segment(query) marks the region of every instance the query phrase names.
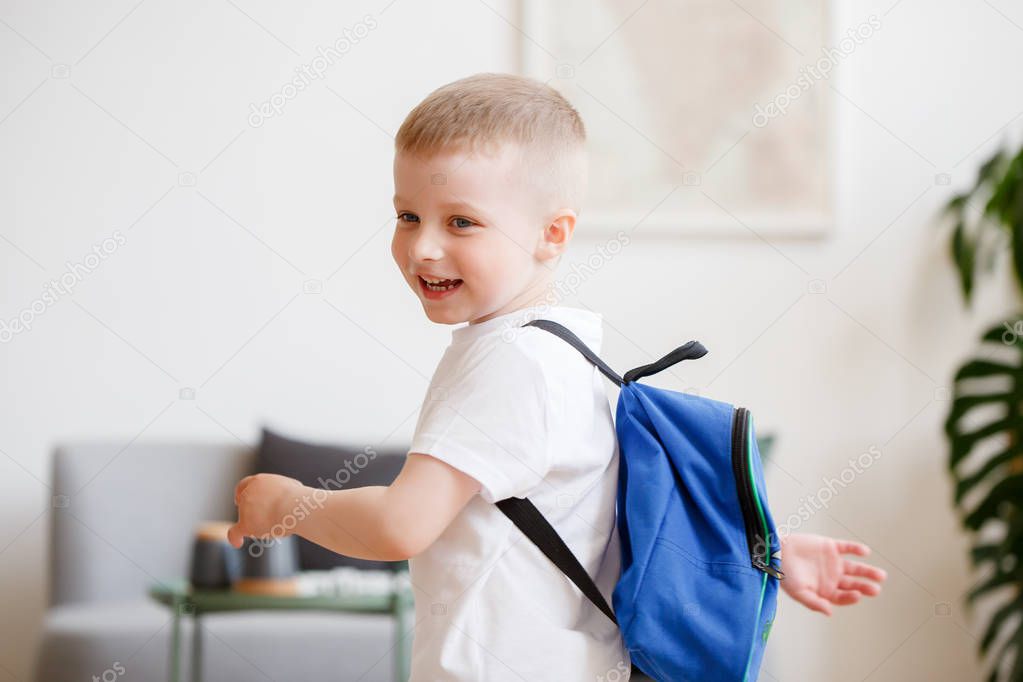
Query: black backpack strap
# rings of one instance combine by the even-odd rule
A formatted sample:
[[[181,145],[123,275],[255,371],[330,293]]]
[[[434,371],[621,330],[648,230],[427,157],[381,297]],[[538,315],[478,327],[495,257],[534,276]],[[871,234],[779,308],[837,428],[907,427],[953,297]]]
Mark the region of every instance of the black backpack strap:
[[[535,326],[558,336],[566,341],[580,352],[606,376],[619,386],[623,384],[623,379],[592,351],[581,339],[565,326],[550,320],[542,319],[536,319],[520,326]]]
[[[616,373],[575,335],[572,331],[560,324],[547,319],[536,319],[520,326],[535,326],[557,335],[566,341],[580,352],[606,376],[619,386],[659,372],[683,360],[699,358],[706,354],[707,350],[699,341],[691,340],[654,362],[631,370],[622,377]]]
[[[511,497],[495,502],[501,510],[595,605],[618,626],[618,622],[612,610],[594,582],[563,540],[543,515],[528,498]]]

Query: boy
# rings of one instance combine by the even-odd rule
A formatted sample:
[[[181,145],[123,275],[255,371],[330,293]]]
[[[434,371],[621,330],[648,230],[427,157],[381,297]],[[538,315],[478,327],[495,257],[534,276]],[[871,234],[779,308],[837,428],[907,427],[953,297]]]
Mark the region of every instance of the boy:
[[[533,79],[485,72],[440,87],[412,110],[397,133],[394,167],[396,224],[391,251],[398,268],[433,322],[457,326],[431,381],[403,469],[392,484],[321,492],[281,475],[259,474],[241,479],[234,494],[240,517],[228,536],[237,548],[245,536],[268,538],[275,524],[344,555],[377,560],[409,560],[416,607],[411,682],[529,680],[575,681],[628,680],[631,664],[618,630],[492,503],[508,497],[529,497],[556,528],[609,601],[621,567],[614,509],[619,455],[603,375],[561,338],[522,323],[540,317],[564,323],[598,354],[602,339],[602,315],[556,304],[551,293],[556,267],[575,229],[586,185],[585,131],[577,112],[559,93]],[[848,604],[881,588],[860,578],[885,579],[881,569],[840,558],[841,552],[869,553],[865,545],[794,533],[783,541],[786,592],[809,607],[830,614],[830,603]],[[290,527],[280,521],[311,496],[321,504]]]

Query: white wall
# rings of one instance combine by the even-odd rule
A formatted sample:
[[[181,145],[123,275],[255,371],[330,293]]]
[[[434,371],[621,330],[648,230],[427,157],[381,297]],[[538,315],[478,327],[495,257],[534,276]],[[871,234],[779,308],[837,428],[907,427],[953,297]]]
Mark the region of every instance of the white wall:
[[[255,440],[261,423],[311,438],[399,444],[409,440],[423,391],[451,329],[429,324],[389,258],[392,138],[405,113],[432,88],[472,72],[516,70],[516,2],[318,3],[300,11],[270,2],[167,2],[104,2],[91,10],[69,3],[0,3],[0,264],[0,319],[10,321],[42,295],[44,285],[108,237],[124,239],[75,289],[35,317],[33,328],[1,344],[0,443],[0,680],[26,680],[44,606],[49,455],[55,442],[79,438]],[[865,541],[890,577],[881,596],[838,610],[830,620],[783,599],[763,680],[968,680],[981,675],[974,655],[982,624],[964,610],[961,597],[969,583],[966,539],[953,512],[941,424],[948,406],[940,393],[982,329],[1012,302],[1004,275],[988,288],[972,317],[964,313],[935,213],[1005,133],[1020,129],[1023,90],[1010,82],[1023,54],[1023,11],[1017,2],[892,2],[834,3],[834,35],[877,13],[883,28],[843,62],[828,84],[845,96],[835,96],[838,225],[824,240],[648,239],[637,229],[633,243],[568,300],[606,314],[605,359],[622,370],[647,362],[692,337],[712,351],[705,357],[655,381],[751,406],[761,428],[781,436],[768,476],[775,516],[783,520],[862,452],[877,447],[883,456],[800,528]],[[377,26],[318,81],[260,127],[249,126],[249,104],[269,99],[305,63],[369,14]],[[573,258],[584,259],[603,239],[587,233],[585,221],[576,234]],[[324,280],[323,293],[302,293],[308,279]],[[826,294],[809,293],[810,279],[825,280]],[[935,615],[941,602],[951,602],[952,616]],[[951,187],[934,183],[938,173],[951,174]],[[195,400],[178,399],[184,387],[195,388]]]

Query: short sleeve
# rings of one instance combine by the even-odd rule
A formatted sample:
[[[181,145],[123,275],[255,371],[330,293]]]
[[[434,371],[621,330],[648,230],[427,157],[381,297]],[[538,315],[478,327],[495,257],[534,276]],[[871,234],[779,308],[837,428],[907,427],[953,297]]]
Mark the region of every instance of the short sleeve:
[[[514,343],[501,341],[486,349],[478,361],[456,363],[458,367],[449,367],[442,361],[427,390],[409,452],[428,454],[443,461],[478,480],[481,485],[480,496],[489,503],[510,497],[524,497],[543,480],[550,468],[548,391],[540,364]]]

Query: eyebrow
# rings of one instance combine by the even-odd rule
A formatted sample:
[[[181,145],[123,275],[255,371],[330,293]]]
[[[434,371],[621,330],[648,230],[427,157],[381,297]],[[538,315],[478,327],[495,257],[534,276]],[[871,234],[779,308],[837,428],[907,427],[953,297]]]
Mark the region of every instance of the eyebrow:
[[[440,204],[440,208],[451,209],[463,208],[474,214],[483,215],[483,212],[471,204],[460,201],[449,201]],[[403,204],[407,202],[402,197],[395,195],[392,200],[396,204]]]

